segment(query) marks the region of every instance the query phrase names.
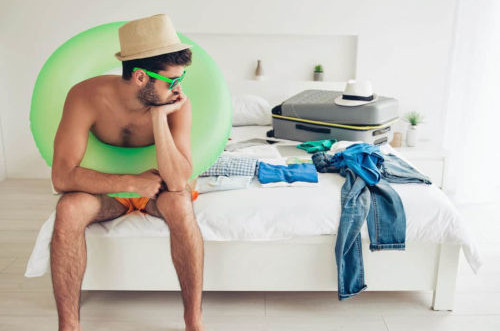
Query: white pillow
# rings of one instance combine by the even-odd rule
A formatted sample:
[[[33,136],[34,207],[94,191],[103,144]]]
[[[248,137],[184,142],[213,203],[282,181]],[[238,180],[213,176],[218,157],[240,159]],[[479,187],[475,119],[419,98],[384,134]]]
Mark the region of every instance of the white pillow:
[[[233,113],[233,126],[258,125],[271,125],[272,121],[271,111],[271,107],[268,101],[261,97],[253,95],[242,95],[232,97]]]

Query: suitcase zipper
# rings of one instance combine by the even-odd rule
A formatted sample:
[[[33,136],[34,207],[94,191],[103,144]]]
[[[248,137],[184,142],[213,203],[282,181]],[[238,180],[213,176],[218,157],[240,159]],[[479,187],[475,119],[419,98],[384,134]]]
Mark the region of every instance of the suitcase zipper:
[[[367,130],[384,128],[385,127],[393,124],[399,120],[399,118],[396,118],[392,120],[382,124],[375,126],[355,126],[351,125],[339,124],[324,122],[304,119],[285,116],[273,114],[272,115],[273,118],[278,118],[287,120],[298,121],[302,122],[328,126],[344,128],[356,130]]]

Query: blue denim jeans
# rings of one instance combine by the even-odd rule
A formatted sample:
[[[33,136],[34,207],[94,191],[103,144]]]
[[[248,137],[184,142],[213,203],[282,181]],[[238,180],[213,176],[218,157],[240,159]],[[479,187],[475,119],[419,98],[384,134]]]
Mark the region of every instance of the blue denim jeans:
[[[354,296],[367,288],[364,278],[364,271],[362,253],[361,228],[366,218],[369,235],[371,251],[382,250],[405,250],[406,219],[402,203],[399,196],[385,179],[381,179],[378,183],[372,186],[367,185],[365,181],[348,168],[342,168],[340,172],[346,179],[341,192],[341,204],[342,208],[335,249],[335,254],[337,263],[338,283],[338,298],[342,300]]]
[[[390,186],[389,182],[400,183],[423,183],[430,184],[430,180],[405,162],[392,154],[384,155],[384,161],[380,167],[381,177],[380,181],[374,185],[370,186],[350,168],[344,167],[339,169],[332,166],[332,156],[321,152],[313,155],[313,160],[319,172],[339,172],[346,180],[341,191],[341,205],[342,209],[335,250],[338,278],[338,299],[342,300],[352,297],[363,291],[368,287],[365,283],[360,230],[366,218],[370,242],[370,251],[387,250],[405,250],[406,220],[404,209],[400,198],[396,191]]]
[[[380,170],[383,178],[385,178],[392,183],[420,183],[431,184],[430,178],[422,174],[415,169],[410,165],[398,157],[392,154],[383,155],[384,161],[381,165]]]

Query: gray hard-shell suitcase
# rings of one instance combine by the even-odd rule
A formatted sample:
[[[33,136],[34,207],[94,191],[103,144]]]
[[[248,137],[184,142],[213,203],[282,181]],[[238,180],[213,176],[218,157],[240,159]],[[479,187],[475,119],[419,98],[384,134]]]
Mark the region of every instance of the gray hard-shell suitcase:
[[[398,101],[393,98],[379,96],[375,102],[370,103],[359,106],[341,106],[334,103],[335,98],[343,94],[339,91],[313,90],[306,90],[284,101],[284,102],[272,109],[272,118],[273,130],[267,134],[278,138],[304,142],[316,140],[331,139],[355,141],[361,141],[373,144],[381,144],[392,140],[392,126],[398,119]]]

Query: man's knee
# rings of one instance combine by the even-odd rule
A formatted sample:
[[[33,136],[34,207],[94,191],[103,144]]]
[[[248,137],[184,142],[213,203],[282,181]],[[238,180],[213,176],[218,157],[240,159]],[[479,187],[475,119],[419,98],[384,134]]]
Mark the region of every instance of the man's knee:
[[[99,196],[83,192],[70,192],[64,194],[59,200],[56,207],[56,221],[54,231],[67,231],[84,230],[86,226],[90,223],[100,207],[100,200]]]
[[[187,184],[183,191],[172,191],[174,192],[167,191],[161,192],[156,201],[157,207],[160,212],[165,216],[165,220],[172,226],[171,221],[178,220],[179,223],[185,220],[187,215],[192,211],[192,207],[191,192],[190,188]]]

